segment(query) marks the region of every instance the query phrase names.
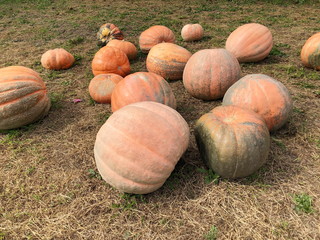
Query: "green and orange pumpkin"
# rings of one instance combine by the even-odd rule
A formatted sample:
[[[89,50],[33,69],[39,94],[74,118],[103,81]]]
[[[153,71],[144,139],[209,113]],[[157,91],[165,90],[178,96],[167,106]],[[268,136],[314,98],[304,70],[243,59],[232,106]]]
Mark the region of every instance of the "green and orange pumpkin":
[[[317,69],[315,70],[320,70],[320,32],[318,32],[310,37],[305,43],[302,48],[301,53],[301,60],[303,65],[307,67]]]
[[[113,39],[116,39],[120,40],[124,39],[124,36],[122,32],[115,24],[110,23],[106,23],[102,25],[101,25],[98,32],[97,33],[98,45],[103,46]]]

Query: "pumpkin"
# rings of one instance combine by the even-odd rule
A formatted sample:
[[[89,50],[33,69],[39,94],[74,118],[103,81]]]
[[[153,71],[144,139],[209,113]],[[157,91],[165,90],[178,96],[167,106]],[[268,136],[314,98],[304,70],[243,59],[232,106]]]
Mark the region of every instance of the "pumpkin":
[[[117,74],[123,77],[129,74],[131,70],[129,60],[126,54],[122,51],[120,49],[108,46],[105,46],[100,49],[95,55],[92,62],[92,71],[94,75],[95,76],[100,74],[104,74],[111,73]]]
[[[231,179],[245,177],[250,175],[260,168],[266,162],[270,147],[270,137],[268,129],[263,118],[253,111],[235,106],[219,106],[200,117],[197,121],[195,127],[195,135],[197,144],[202,158],[209,168],[222,177]]]
[[[240,79],[227,90],[223,99],[223,105],[234,105],[249,109],[254,111],[261,115],[265,120],[269,130],[274,131],[282,127],[287,122],[293,107],[292,101],[288,90],[282,83],[264,74],[249,74]]]
[[[194,97],[199,99],[208,100],[213,100],[217,99],[222,98],[225,93],[230,86],[240,78],[241,71],[240,66],[237,60],[231,53],[224,49],[205,49],[197,52],[189,59],[185,67],[183,74],[183,82],[184,86],[189,93]]]
[[[229,51],[235,55],[239,62],[257,62],[262,60],[268,56],[272,48],[273,44],[272,34],[270,30],[266,26],[256,23],[248,23],[250,24],[245,24],[239,27],[231,33],[227,39],[225,48]]]
[[[121,81],[124,78],[119,75],[115,74],[101,74],[96,76],[90,81],[89,88],[89,93],[93,100],[99,103],[110,103],[111,101],[111,95],[117,83]]]
[[[127,56],[129,60],[132,60],[136,58],[137,56],[137,49],[134,44],[128,41],[123,40],[119,40],[115,39],[108,42],[107,46],[114,47],[115,47],[123,51]]]
[[[181,33],[181,35],[184,41],[194,41],[203,39],[204,31],[201,25],[199,24],[187,24],[182,28]]]
[[[32,123],[42,118],[48,113],[50,106],[50,101],[47,94],[47,90],[45,84],[39,74],[31,69],[21,66],[11,66],[0,69],[0,130],[4,130],[16,128]]]
[[[164,42],[173,43],[175,42],[175,37],[173,32],[167,27],[160,25],[155,25],[144,31],[140,34],[139,39],[139,44],[140,48],[143,53],[148,53],[151,48],[157,44],[160,43]]]
[[[111,104],[113,112],[127,105],[135,102],[148,101],[153,101],[161,103],[169,106],[175,109],[176,107],[176,100],[174,95],[168,82],[163,78],[159,75],[153,73],[145,72],[136,72],[138,73],[131,74],[125,77],[122,81],[118,83],[113,91],[111,98]]]
[[[67,69],[71,67],[75,61],[73,55],[69,53],[69,52],[62,48],[57,48],[55,49],[49,50],[44,53],[41,58],[41,63],[44,68],[49,69],[56,70]]]
[[[173,43],[160,43],[151,48],[151,49],[147,56],[146,63],[147,70],[160,75],[166,79],[171,80],[175,80],[182,79],[183,70],[187,62],[192,54],[186,49]]]
[[[123,33],[121,31],[117,26],[111,23],[106,23],[102,25],[101,25],[98,32],[97,33],[97,37],[99,41],[98,45],[105,46],[110,40],[115,39],[121,40],[124,39]]]
[[[301,60],[303,65],[307,67],[317,69],[315,70],[320,70],[320,32],[318,32],[310,37],[305,43],[302,49],[301,54]]]
[[[98,131],[94,147],[94,154],[97,167],[99,172],[104,180],[112,186],[124,192],[139,194],[144,194],[152,192],[160,188],[164,183],[174,169],[177,162],[188,147],[189,137],[189,128],[186,122],[177,111],[163,104],[155,102],[148,101],[134,103],[126,106],[113,113]]]

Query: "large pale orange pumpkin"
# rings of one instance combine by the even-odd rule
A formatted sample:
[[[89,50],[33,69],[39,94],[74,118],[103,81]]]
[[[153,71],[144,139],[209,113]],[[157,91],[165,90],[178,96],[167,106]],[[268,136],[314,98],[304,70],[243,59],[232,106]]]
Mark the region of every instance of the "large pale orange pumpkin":
[[[18,66],[11,66],[0,69],[0,130],[3,130],[17,128],[34,122],[42,118],[48,113],[50,106],[50,101],[47,94],[47,90],[44,82],[38,73],[29,68]]]
[[[224,49],[205,49],[197,52],[190,58],[185,67],[183,74],[183,83],[187,91],[194,97],[199,99],[208,100],[213,100],[217,99],[222,98],[225,93],[230,86],[240,78],[241,71],[240,66],[237,60],[231,53]]]
[[[204,31],[201,25],[199,24],[186,24],[182,29],[181,31],[181,35],[184,41],[192,41],[201,40],[203,37]]]
[[[99,103],[110,103],[111,101],[111,95],[117,83],[118,83],[124,78],[119,75],[115,74],[100,74],[96,76],[90,81],[89,88],[89,93],[93,100]]]
[[[127,76],[120,82],[116,86],[112,93],[111,100],[112,111],[115,111],[127,105],[135,102],[148,101],[153,101],[161,103],[169,106],[175,109],[176,107],[176,100],[174,95],[169,84],[164,78],[159,75],[153,73],[145,72],[136,72],[138,73],[131,74]]]
[[[256,62],[262,60],[268,56],[272,48],[273,44],[272,34],[270,30],[266,26],[256,23],[248,23],[250,24],[245,24],[239,27],[231,33],[227,39],[226,44],[226,49],[235,55],[239,62]]]
[[[122,40],[113,39],[107,43],[107,46],[119,48],[121,50],[126,54],[129,60],[132,60],[136,58],[138,53],[137,49],[134,44],[128,41]]]
[[[173,43],[160,43],[151,48],[148,54],[146,62],[146,66],[149,72],[152,72],[160,75],[168,80],[177,80],[182,79],[183,70],[187,62],[192,55],[188,50],[184,48]]]
[[[219,175],[226,178],[238,178],[245,177],[252,174],[262,166],[266,162],[270,146],[270,137],[268,129],[263,118],[253,111],[235,106],[220,106],[212,110],[208,113],[204,115],[196,122],[195,131],[196,141],[202,157],[207,165],[215,172]]]
[[[41,59],[41,63],[44,68],[55,70],[67,69],[71,67],[75,61],[75,60],[72,54],[69,53],[69,52],[62,48],[55,48],[57,49],[49,50],[42,55]]]
[[[189,128],[186,122],[177,111],[163,104],[147,101],[149,102],[139,102],[128,105],[120,109],[111,115],[105,123],[100,129],[97,135],[94,148],[94,154],[97,167],[99,172],[104,180],[111,185],[121,191],[129,193],[142,194],[153,192],[161,187],[174,169],[177,162],[188,147],[189,137]]]
[[[320,32],[318,32],[310,37],[305,43],[302,49],[301,54],[301,60],[303,65],[307,67],[317,69],[315,70],[320,70]]]
[[[92,71],[95,76],[101,74],[113,73],[121,76],[124,77],[129,74],[131,70],[129,60],[126,54],[122,51],[120,49],[108,46],[105,46],[100,49],[95,55],[92,62]]]
[[[118,39],[120,40],[124,39],[123,33],[121,31],[117,26],[111,23],[106,23],[100,26],[98,33],[97,31],[97,37],[99,41],[99,45],[105,46],[110,40],[114,39]]]
[[[173,32],[167,27],[160,25],[155,25],[144,31],[140,34],[139,39],[139,45],[142,52],[147,53],[148,53],[151,48],[157,44],[160,43],[164,42],[173,43],[175,42],[175,37]]]
[[[285,86],[280,82],[264,74],[249,74],[239,80],[228,89],[223,99],[223,105],[234,105],[249,109],[254,111],[261,115],[265,120],[269,130],[274,131],[282,127],[287,121],[291,113],[293,105],[289,92]]]

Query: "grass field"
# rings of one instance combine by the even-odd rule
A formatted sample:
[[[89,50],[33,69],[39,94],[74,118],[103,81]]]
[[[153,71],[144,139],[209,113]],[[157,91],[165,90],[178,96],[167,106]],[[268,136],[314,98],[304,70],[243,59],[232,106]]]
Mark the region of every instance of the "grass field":
[[[300,51],[307,38],[320,30],[319,1],[203,1],[146,1],[120,0],[116,1],[48,0],[0,0],[0,67],[19,65],[29,67],[40,73],[46,83],[52,103],[52,107],[47,117],[38,122],[19,129],[0,132],[0,239],[160,239],[210,239],[292,239],[315,240],[320,238],[320,72],[303,67],[300,61]],[[138,46],[138,37],[141,32],[153,25],[165,25],[174,31],[178,44],[194,53],[201,49],[212,48],[223,48],[228,35],[240,25],[251,22],[257,22],[269,27],[273,35],[274,46],[268,58],[256,64],[241,64],[242,76],[253,73],[263,73],[281,81],[289,90],[293,99],[294,108],[289,122],[282,128],[271,135],[271,150],[266,165],[249,177],[233,181],[220,178],[206,168],[200,157],[193,134],[194,123],[200,116],[221,104],[221,100],[205,102],[191,97],[184,88],[181,80],[170,83],[177,100],[177,110],[187,121],[191,130],[191,141],[188,149],[163,187],[153,193],[145,195],[123,194],[103,181],[96,168],[93,153],[95,137],[100,127],[111,114],[110,105],[93,103],[88,92],[88,85],[93,76],[91,70],[91,61],[98,50],[96,32],[104,22],[113,22],[124,32],[125,38]],[[71,69],[60,71],[45,70],[40,63],[41,56],[46,50],[62,46],[76,57],[76,63]],[[204,38],[197,42],[183,42],[179,32],[186,23],[200,23],[206,32]],[[137,59],[131,63],[132,72],[146,71],[145,63],[146,55],[140,52]],[[76,104],[71,101],[77,97],[84,100]]]

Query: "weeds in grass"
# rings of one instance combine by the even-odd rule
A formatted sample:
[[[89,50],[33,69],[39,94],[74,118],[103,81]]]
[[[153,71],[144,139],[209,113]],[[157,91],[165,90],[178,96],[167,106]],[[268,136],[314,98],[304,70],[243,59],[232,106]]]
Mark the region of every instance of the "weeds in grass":
[[[118,208],[124,210],[131,210],[137,207],[139,202],[141,202],[145,203],[145,199],[143,195],[139,194],[134,194],[124,193],[120,195],[121,199],[122,199],[121,203],[117,204],[112,204],[113,209],[114,208]]]
[[[63,107],[62,100],[64,99],[64,95],[61,93],[52,92],[48,94],[50,95],[49,96],[51,103],[51,108],[54,109],[61,109]]]
[[[293,200],[295,204],[294,209],[296,212],[301,213],[299,212],[309,213],[313,212],[312,203],[312,199],[308,194],[302,193],[304,194],[298,194],[294,195]]]
[[[100,180],[102,180],[102,178],[100,174],[93,169],[88,169],[89,177],[90,178],[96,178]]]
[[[216,240],[218,235],[218,230],[216,226],[214,225],[212,225],[208,233],[204,235],[204,238],[207,240]]]
[[[204,179],[205,183],[208,184],[212,183],[217,184],[219,184],[220,180],[220,176],[217,174],[211,169],[198,168],[197,171],[201,173],[204,173],[205,174]]]

